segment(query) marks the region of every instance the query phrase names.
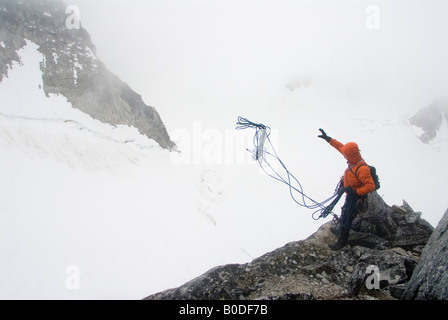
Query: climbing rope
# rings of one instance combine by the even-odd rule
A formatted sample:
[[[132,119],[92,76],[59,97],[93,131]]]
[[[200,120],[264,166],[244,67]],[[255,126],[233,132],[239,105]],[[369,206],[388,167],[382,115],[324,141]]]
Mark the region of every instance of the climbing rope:
[[[290,195],[294,202],[301,206],[315,211],[312,215],[313,220],[318,220],[326,217],[331,214],[334,216],[334,222],[338,218],[332,211],[344,193],[344,189],[340,181],[338,184],[334,194],[327,199],[320,202],[314,200],[305,194],[302,186],[299,180],[289,171],[284,163],[279,157],[270,139],[271,128],[260,123],[255,123],[243,117],[238,117],[236,130],[255,129],[255,134],[253,140],[254,150],[246,149],[252,153],[253,160],[258,162],[262,170],[270,177],[288,186]],[[283,170],[283,175],[276,171],[271,164],[269,160],[274,160],[278,162]],[[266,141],[269,148],[271,151],[270,153],[266,147]]]

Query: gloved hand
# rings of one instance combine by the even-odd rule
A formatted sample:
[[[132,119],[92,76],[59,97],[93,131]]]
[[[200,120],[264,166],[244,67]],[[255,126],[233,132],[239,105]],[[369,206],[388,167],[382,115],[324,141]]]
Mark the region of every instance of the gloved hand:
[[[349,186],[344,188],[346,193],[348,194],[346,195],[357,195],[357,194],[356,190]]]
[[[327,135],[323,129],[319,129],[319,132],[320,130],[322,134],[318,136],[318,137],[323,139],[327,141],[328,142],[329,142],[333,139],[331,137],[327,136]]]

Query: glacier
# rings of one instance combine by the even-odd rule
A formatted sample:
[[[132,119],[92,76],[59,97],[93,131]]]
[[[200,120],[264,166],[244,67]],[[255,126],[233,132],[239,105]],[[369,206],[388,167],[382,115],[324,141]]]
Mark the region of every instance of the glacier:
[[[326,221],[312,221],[310,211],[296,206],[289,197],[288,189],[262,174],[245,149],[251,147],[251,132],[233,132],[237,115],[229,110],[222,126],[211,132],[197,126],[172,135],[181,153],[169,152],[130,126],[114,126],[99,122],[71,106],[64,97],[56,95],[45,96],[42,86],[42,72],[38,66],[44,59],[33,42],[27,40],[27,45],[18,52],[22,63],[14,63],[0,85],[0,167],[2,171],[0,211],[2,220],[0,227],[0,299],[139,299],[147,295],[180,285],[215,266],[230,263],[245,263],[288,242],[306,238]],[[281,158],[302,183],[307,194],[318,200],[329,197],[345,168],[345,160],[317,138],[318,128],[322,127],[332,136],[343,142],[357,141],[367,162],[376,166],[382,185],[380,193],[388,203],[400,203],[404,198],[434,226],[448,206],[446,195],[448,188],[448,149],[443,146],[446,136],[428,146],[421,143],[407,120],[409,115],[368,108],[353,116],[352,108],[336,96],[322,94],[312,86],[296,90],[281,89],[273,101],[278,110],[274,113],[262,108],[248,110],[252,120],[264,122],[275,130],[277,147]],[[207,155],[230,147],[230,161],[205,161]],[[79,283],[74,287],[67,284],[73,275],[72,270],[78,270]],[[244,136],[244,147],[234,142]],[[199,139],[201,145],[195,148],[190,145]],[[186,127],[194,119],[185,119]],[[181,159],[199,159],[192,162]]]

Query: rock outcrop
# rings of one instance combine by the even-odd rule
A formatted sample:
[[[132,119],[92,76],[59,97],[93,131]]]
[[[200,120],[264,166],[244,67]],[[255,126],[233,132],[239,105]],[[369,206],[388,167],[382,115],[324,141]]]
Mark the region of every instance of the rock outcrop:
[[[349,240],[349,244],[354,245],[358,245],[374,249],[388,249],[398,247],[415,252],[421,253],[431,234],[434,229],[427,221],[421,218],[421,212],[415,212],[405,200],[402,206],[393,205],[392,207],[387,206],[382,198],[375,192],[368,195],[368,201],[369,207],[366,213],[360,214],[354,219]]]
[[[448,122],[448,98],[440,99],[436,100],[427,107],[422,109],[409,119],[411,125],[417,126],[423,130],[423,132],[419,138],[423,143],[428,143],[434,139],[437,136],[438,132],[442,126],[443,122]]]
[[[432,300],[448,300],[448,213],[448,209],[444,216],[434,231],[424,249],[419,262],[415,269],[403,295],[401,299]]]
[[[389,207],[375,191],[368,198],[369,206],[368,210],[356,218],[349,239],[349,245],[338,251],[333,251],[327,246],[336,240],[334,225],[330,222],[321,226],[317,232],[305,240],[290,243],[247,264],[234,264],[217,267],[178,288],[171,289],[144,298],[150,300],[191,300],[248,299],[287,299],[302,300],[325,299],[396,299],[400,298],[418,262],[424,246],[435,229],[405,202],[400,206]]]
[[[155,108],[146,105],[140,96],[107,69],[103,63],[96,57],[96,50],[87,31],[82,28],[68,28],[66,23],[70,16],[67,12],[67,6],[60,0],[40,0],[30,1],[0,0],[0,83],[6,77],[13,63],[21,61],[16,52],[26,44],[26,39],[36,43],[44,57],[41,66],[44,87],[42,88],[46,95],[55,94],[63,95],[76,108],[88,114],[99,121],[115,125],[127,125],[136,127],[141,133],[158,142],[160,146],[166,149],[172,149],[175,145],[170,139],[164,124]]]

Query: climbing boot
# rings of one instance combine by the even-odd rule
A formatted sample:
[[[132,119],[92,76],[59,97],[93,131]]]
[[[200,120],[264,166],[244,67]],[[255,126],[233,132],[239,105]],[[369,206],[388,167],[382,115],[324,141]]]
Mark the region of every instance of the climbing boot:
[[[344,241],[340,239],[338,239],[334,244],[330,245],[329,244],[329,248],[335,251],[337,251],[343,248],[347,243],[347,241]]]

